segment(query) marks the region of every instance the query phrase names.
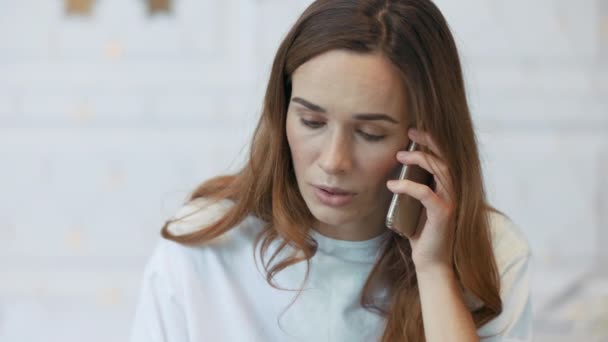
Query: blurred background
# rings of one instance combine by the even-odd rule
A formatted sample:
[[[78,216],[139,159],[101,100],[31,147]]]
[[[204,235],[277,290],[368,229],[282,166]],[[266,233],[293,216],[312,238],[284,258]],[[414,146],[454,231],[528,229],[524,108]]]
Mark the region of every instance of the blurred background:
[[[95,341],[126,341],[138,296],[143,268],[165,220],[172,216],[191,190],[204,179],[235,170],[243,163],[260,108],[272,60],[282,37],[311,0],[0,0],[0,327],[0,341]],[[510,216],[528,236],[534,255],[532,288],[536,341],[608,341],[608,78],[608,0],[437,0],[453,31],[460,50],[472,112],[479,135],[490,202]]]

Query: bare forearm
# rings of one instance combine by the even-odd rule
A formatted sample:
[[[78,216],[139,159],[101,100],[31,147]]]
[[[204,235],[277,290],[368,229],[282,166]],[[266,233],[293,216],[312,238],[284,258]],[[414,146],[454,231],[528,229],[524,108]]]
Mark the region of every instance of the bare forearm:
[[[424,328],[427,342],[448,341],[466,342],[471,341],[479,341],[473,319],[466,306],[456,279],[454,272],[449,267],[435,267],[418,271],[417,272]]]

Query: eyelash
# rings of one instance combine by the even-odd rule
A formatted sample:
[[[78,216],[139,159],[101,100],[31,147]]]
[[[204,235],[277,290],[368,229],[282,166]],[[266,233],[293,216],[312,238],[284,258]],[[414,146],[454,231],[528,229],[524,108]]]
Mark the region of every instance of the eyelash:
[[[306,120],[301,118],[300,120],[302,124],[312,129],[316,129],[321,127],[319,126],[324,122]],[[384,139],[385,135],[380,136],[376,135],[372,135],[364,132],[363,131],[359,131],[364,137],[365,139],[369,141],[376,142]]]

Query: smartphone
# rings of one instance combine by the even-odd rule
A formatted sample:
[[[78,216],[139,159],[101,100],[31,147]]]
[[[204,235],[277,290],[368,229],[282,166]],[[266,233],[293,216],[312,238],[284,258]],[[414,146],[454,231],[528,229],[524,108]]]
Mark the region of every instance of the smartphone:
[[[422,210],[422,203],[417,199],[405,194],[398,194],[394,193],[386,216],[385,223],[386,227],[393,230],[399,229],[399,233],[401,233],[408,238],[415,235]],[[407,165],[403,164],[401,170],[399,180],[407,179],[412,181],[430,186],[433,180],[433,175],[421,167],[414,164]],[[411,151],[419,150],[418,144],[411,139],[406,150]]]

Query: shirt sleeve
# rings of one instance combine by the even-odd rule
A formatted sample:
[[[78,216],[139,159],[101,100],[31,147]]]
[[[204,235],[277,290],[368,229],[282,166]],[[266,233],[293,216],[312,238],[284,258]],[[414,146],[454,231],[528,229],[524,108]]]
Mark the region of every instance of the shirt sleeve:
[[[170,281],[173,276],[168,272],[172,268],[167,266],[168,261],[166,250],[166,242],[161,240],[156,247],[152,255],[145,266],[141,288],[135,313],[129,342],[177,342],[188,341],[186,321],[184,312]]]
[[[477,331],[481,342],[529,342],[533,340],[533,332],[532,325],[533,321],[532,310],[532,304],[530,296],[531,262],[531,255],[529,251],[524,254],[513,258],[502,271],[500,275],[501,281],[501,288],[500,293],[503,304],[503,310],[500,315],[484,325]]]

